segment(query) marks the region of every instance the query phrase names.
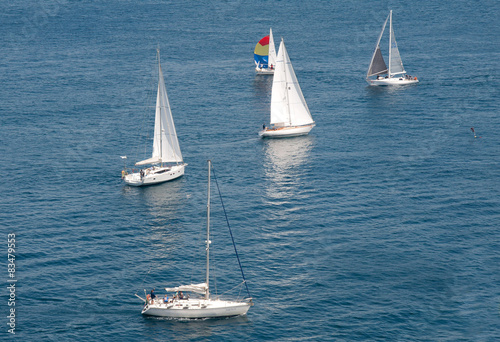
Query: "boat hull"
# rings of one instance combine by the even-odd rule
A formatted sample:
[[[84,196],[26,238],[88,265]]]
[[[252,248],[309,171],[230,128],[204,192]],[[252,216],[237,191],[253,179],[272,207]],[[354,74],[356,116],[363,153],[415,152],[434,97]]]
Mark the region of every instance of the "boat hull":
[[[179,300],[169,303],[161,303],[155,302],[151,304],[147,304],[142,310],[142,314],[148,316],[179,318],[211,318],[237,316],[246,314],[251,306],[251,302],[238,302],[218,300],[189,300]]]
[[[273,129],[266,129],[259,132],[259,136],[263,138],[280,138],[293,137],[298,136],[307,135],[315,125],[314,123],[309,125],[297,126],[284,127]]]
[[[373,79],[367,79],[367,82],[372,86],[381,86],[400,85],[405,85],[414,84],[420,82],[416,79],[408,79],[400,77],[391,77],[393,78]]]
[[[274,69],[264,68],[256,68],[256,73],[259,75],[273,75],[274,73]]]
[[[137,187],[157,184],[173,180],[180,177],[184,175],[184,171],[186,164],[177,165],[166,167],[156,167],[150,168],[145,170],[144,176],[142,178],[139,172],[126,175],[124,178],[125,183],[131,186]]]

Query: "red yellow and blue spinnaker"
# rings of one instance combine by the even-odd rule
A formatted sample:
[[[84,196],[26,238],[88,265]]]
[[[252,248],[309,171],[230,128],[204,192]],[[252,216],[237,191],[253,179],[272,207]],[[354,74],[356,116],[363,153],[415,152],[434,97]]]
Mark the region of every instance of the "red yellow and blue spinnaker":
[[[254,52],[254,56],[255,64],[260,68],[268,68],[268,64],[269,44],[269,35],[268,35],[264,37],[256,44],[256,46]]]

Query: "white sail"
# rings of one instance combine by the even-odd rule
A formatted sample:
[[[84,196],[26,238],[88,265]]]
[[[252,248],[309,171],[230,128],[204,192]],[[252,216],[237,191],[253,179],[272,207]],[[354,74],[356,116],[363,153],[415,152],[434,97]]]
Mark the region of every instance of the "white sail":
[[[391,10],[390,17],[391,15],[390,32],[390,57],[389,64],[390,62],[389,71],[391,76],[394,75],[398,74],[405,73],[405,72],[399,52],[395,38],[394,32],[392,24],[392,12]]]
[[[271,101],[271,118],[270,123],[276,127],[297,126],[314,123],[298,82],[283,40],[282,40],[279,47],[274,76],[273,81]]]
[[[157,157],[154,157],[135,163],[136,166],[139,166],[151,164],[156,164],[161,163],[161,160]]]
[[[166,291],[171,292],[176,292],[180,291],[193,292],[197,293],[204,294],[207,292],[208,286],[206,283],[201,283],[199,284],[183,285],[171,288],[165,288]]]
[[[270,123],[278,126],[282,126],[289,125],[289,116],[287,106],[286,78],[285,71],[283,54],[282,43],[280,43],[276,61],[276,66],[273,79],[271,99],[271,112]]]
[[[158,53],[159,77],[156,107],[154,133],[152,157],[148,159],[135,163],[139,166],[148,164],[165,163],[182,163],[183,161],[176,132],[170,107],[163,76]]]
[[[272,28],[270,28],[269,41],[269,47],[268,62],[268,66],[271,67],[271,64],[274,68],[276,64],[276,54],[275,45],[272,32]]]

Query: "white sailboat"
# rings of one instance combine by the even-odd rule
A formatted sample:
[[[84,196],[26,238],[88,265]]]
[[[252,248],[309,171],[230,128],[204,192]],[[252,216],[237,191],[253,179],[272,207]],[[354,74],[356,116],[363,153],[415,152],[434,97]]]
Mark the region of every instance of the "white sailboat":
[[[315,124],[301,90],[283,40],[282,38],[280,45],[276,62],[276,69],[274,75],[272,88],[271,103],[270,127],[265,127],[258,133],[262,137],[277,138],[298,136],[308,134]]]
[[[274,74],[276,63],[276,54],[275,45],[273,37],[272,28],[270,28],[270,32],[269,36],[264,37],[257,43],[254,52],[254,58],[256,66],[256,70],[257,74],[262,75],[270,75]]]
[[[169,299],[163,298],[151,298],[148,294],[142,312],[143,315],[177,318],[209,318],[235,316],[246,314],[249,309],[253,304],[250,294],[245,300],[223,300],[217,297],[213,298],[210,292],[209,282],[210,248],[210,188],[211,162],[209,159],[208,164],[208,192],[207,215],[206,256],[206,278],[204,283],[185,285],[164,289],[168,292],[176,292],[175,296]],[[198,299],[182,293],[185,292],[198,295]],[[243,282],[246,285],[242,270]]]
[[[156,184],[175,179],[183,175],[186,164],[183,160],[175,128],[161,68],[159,49],[157,51],[159,78],[156,105],[153,146],[152,157],[148,159],[140,161],[135,164],[137,166],[151,165],[151,167],[142,169],[138,172],[128,174],[127,170],[122,171],[122,177],[127,184],[133,186],[140,186]],[[122,157],[126,159],[126,156]]]
[[[383,26],[374,51],[367,74],[366,79],[369,84],[374,86],[383,85],[403,85],[417,83],[419,82],[417,77],[407,75],[403,65],[395,38],[392,22],[392,10],[391,10]],[[381,53],[380,44],[381,39],[386,27],[387,21],[390,21],[389,49],[388,66],[387,66]],[[376,78],[372,78],[370,77],[376,76]]]

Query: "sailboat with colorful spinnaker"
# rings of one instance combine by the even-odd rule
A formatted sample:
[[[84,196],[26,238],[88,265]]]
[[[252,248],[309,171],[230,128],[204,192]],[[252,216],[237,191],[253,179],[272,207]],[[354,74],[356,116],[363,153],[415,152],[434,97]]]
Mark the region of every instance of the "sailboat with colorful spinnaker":
[[[379,36],[377,42],[366,77],[366,81],[372,86],[385,85],[402,85],[418,83],[417,77],[411,76],[406,74],[395,38],[392,22],[392,9],[383,25],[383,26]],[[380,43],[388,21],[390,26],[389,35],[388,66],[385,62],[381,52]],[[375,79],[371,77],[376,76]]]
[[[273,37],[272,29],[270,29],[269,35],[262,38],[256,45],[254,52],[254,59],[256,66],[256,70],[257,74],[262,75],[270,75],[274,74],[276,63],[276,54],[275,45]]]

